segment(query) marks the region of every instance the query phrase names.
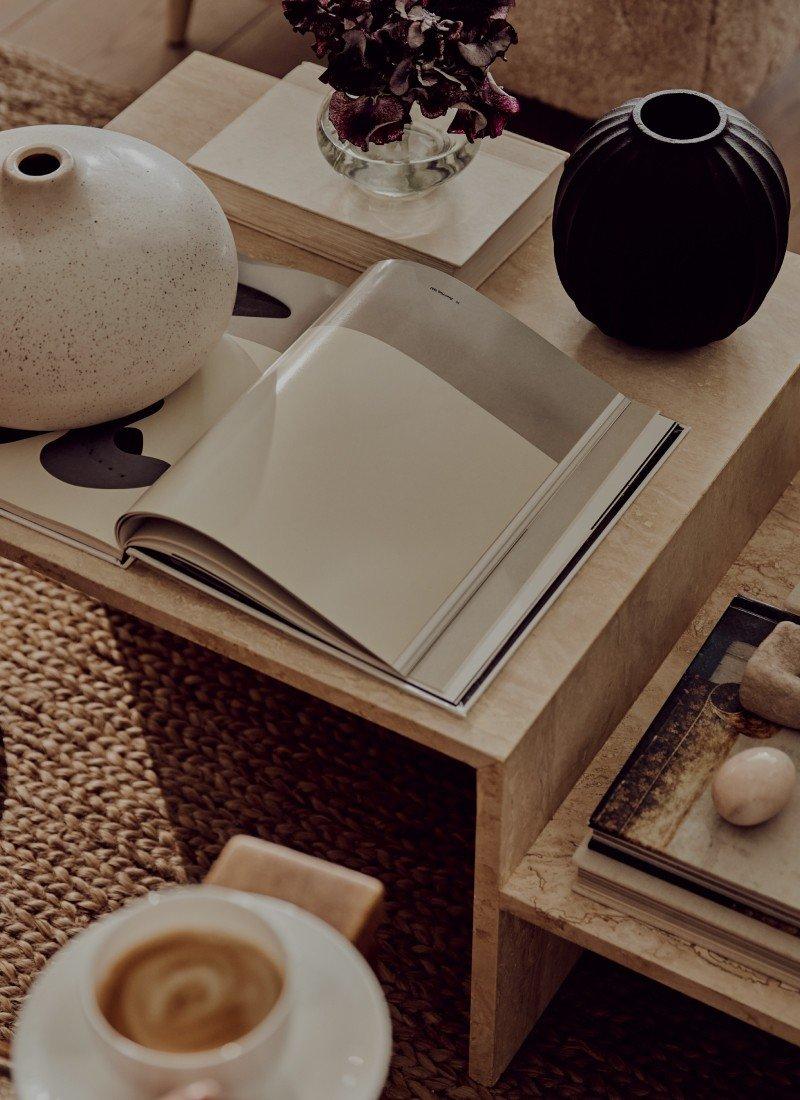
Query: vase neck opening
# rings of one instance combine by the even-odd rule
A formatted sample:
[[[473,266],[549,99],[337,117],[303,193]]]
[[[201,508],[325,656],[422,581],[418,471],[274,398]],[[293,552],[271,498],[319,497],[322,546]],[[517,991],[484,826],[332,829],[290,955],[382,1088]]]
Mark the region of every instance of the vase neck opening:
[[[62,179],[70,174],[74,168],[73,156],[65,149],[56,145],[29,145],[12,150],[3,163],[3,173],[6,178],[18,184],[40,185]]]
[[[61,160],[53,153],[47,152],[30,153],[19,161],[18,166],[21,173],[25,175],[38,177],[50,175],[57,171],[61,164]]]
[[[634,110],[633,117],[638,128],[650,137],[659,141],[675,145],[697,144],[712,139],[722,132],[727,123],[727,111],[721,103],[704,93],[683,89],[671,89],[650,94],[639,101]]]

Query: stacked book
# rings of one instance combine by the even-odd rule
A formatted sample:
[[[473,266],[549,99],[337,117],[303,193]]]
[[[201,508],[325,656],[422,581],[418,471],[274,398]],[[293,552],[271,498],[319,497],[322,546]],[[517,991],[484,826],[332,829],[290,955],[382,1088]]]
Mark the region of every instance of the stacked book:
[[[797,838],[800,833],[800,798],[795,798],[771,820],[748,828],[733,826],[716,814],[710,786],[717,768],[731,755],[765,741],[786,753],[800,766],[800,732],[777,726],[742,709],[738,688],[748,658],[781,620],[800,621],[786,612],[739,596],[733,600],[592,815],[590,837],[576,852],[578,892],[791,985],[800,985],[800,877]]]
[[[453,275],[472,286],[479,286],[550,214],[566,153],[510,132],[484,144],[477,159],[444,186],[411,203],[376,199],[330,169],[314,138],[317,116],[330,87],[320,82],[321,66],[305,63],[292,70],[191,156],[188,163],[213,192],[231,221],[253,229],[263,236],[332,260],[354,274],[387,257],[420,261]]]

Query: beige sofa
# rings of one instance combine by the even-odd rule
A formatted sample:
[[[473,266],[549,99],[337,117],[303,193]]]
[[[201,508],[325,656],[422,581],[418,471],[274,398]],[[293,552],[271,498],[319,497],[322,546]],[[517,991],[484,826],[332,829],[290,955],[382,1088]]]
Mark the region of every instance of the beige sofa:
[[[595,117],[628,98],[665,87],[689,87],[709,92],[732,106],[744,108],[757,92],[800,48],[800,0],[519,0],[510,17],[518,29],[520,43],[510,50],[506,64],[498,63],[493,71],[500,84],[586,117]]]

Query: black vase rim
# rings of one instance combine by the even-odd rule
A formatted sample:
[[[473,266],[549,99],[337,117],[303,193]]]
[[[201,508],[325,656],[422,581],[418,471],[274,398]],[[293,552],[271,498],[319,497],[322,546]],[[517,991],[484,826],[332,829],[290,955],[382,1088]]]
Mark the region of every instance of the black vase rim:
[[[632,112],[633,124],[649,138],[671,146],[695,146],[712,140],[719,136],[728,125],[729,115],[728,109],[722,102],[703,92],[684,88],[670,88],[649,93],[637,101]]]

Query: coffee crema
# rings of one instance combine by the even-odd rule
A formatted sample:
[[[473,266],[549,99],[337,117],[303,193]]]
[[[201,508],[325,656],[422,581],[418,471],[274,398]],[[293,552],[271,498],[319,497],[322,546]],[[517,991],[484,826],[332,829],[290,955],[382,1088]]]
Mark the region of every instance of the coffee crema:
[[[167,933],[142,942],[116,960],[97,987],[97,1004],[109,1024],[123,1036],[151,1050],[175,1053],[189,1053],[210,1050],[242,1038],[265,1018],[277,1002],[283,987],[283,976],[273,960],[249,941],[217,932],[188,930]]]

